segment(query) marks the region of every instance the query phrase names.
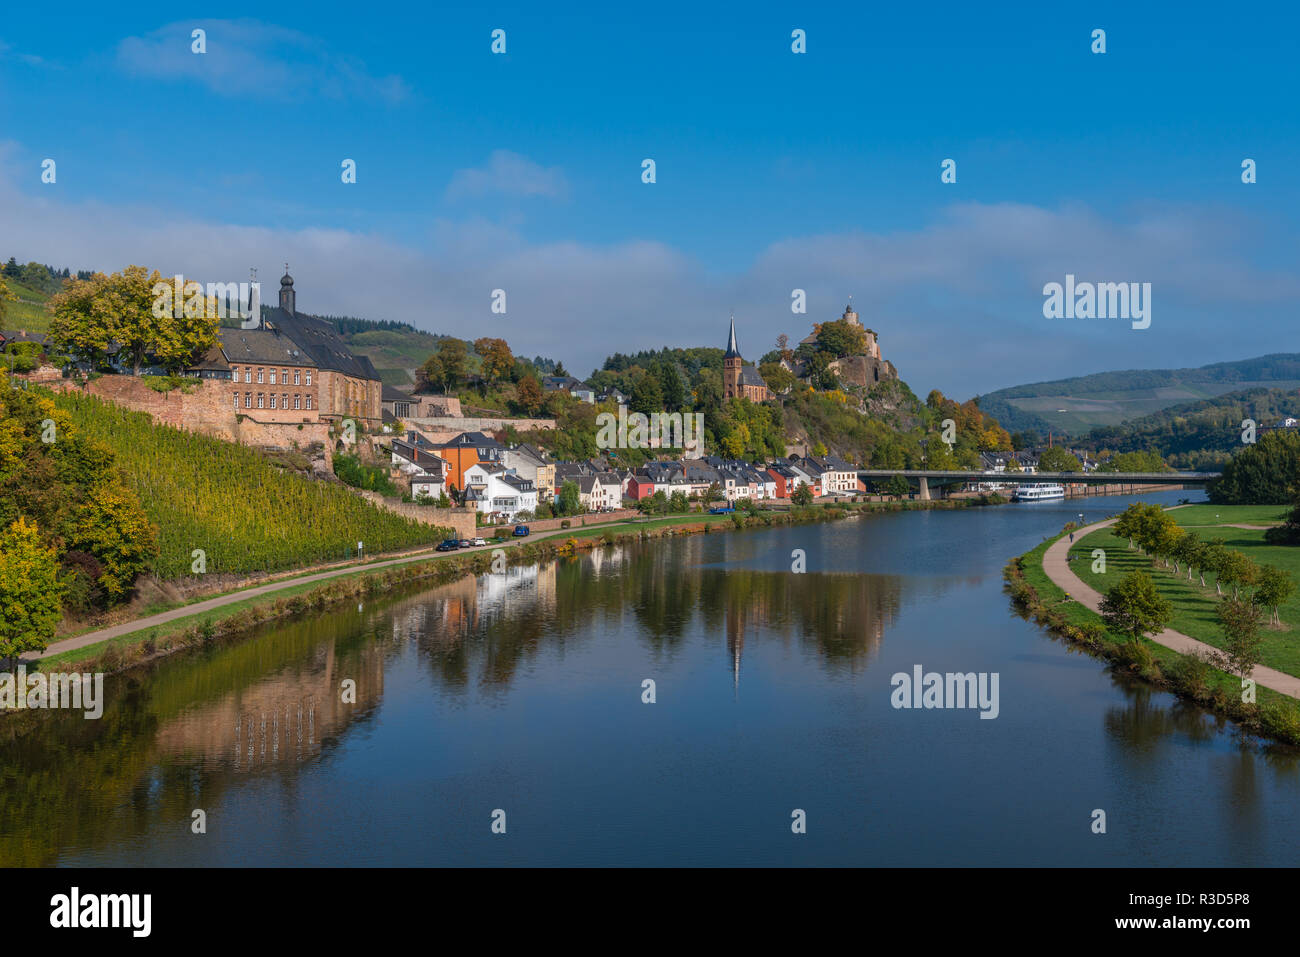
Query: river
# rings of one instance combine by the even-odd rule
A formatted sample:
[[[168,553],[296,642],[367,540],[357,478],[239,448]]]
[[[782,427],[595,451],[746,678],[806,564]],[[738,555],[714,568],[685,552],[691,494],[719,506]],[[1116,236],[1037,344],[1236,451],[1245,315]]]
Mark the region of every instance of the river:
[[[1108,497],[955,511],[912,512],[602,548],[570,559],[403,593],[259,632],[243,640],[188,653],[107,681],[108,703],[99,721],[64,712],[42,713],[22,738],[7,735],[0,759],[0,863],[83,865],[1290,865],[1300,829],[1300,760],[1243,741],[1231,724],[1110,671],[1015,615],[1002,588],[1001,567],[1082,512],[1089,521],[1117,512],[1131,499]],[[998,717],[984,720],[975,709],[895,709],[891,675],[923,670],[998,674]],[[1144,497],[1169,503],[1199,492],[1165,492]],[[1092,833],[1095,809],[1105,811],[1106,834]],[[206,833],[194,833],[195,810],[204,812]],[[343,700],[346,681],[355,682],[355,703]],[[800,810],[807,832],[792,832]]]

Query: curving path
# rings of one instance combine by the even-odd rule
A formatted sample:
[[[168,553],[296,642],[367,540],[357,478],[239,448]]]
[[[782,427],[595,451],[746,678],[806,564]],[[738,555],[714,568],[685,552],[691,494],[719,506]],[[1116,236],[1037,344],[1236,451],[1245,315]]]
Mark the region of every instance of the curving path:
[[[1066,559],[1072,544],[1068,535],[1055,541],[1044,554],[1043,567],[1047,576],[1073,599],[1095,612],[1099,612],[1103,596],[1078,577]],[[1258,685],[1300,699],[1300,678],[1262,665],[1257,665],[1251,674]],[[1149,636],[1156,643],[1182,653],[1220,654],[1217,648],[1166,627],[1160,634]],[[1076,539],[1114,524],[1115,518],[1089,525],[1075,532]]]

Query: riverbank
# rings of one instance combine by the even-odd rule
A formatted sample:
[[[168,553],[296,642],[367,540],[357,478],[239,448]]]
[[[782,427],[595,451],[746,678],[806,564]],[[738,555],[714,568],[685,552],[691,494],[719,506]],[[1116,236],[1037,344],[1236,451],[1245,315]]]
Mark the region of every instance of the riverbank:
[[[1109,661],[1114,669],[1190,701],[1240,725],[1248,733],[1300,748],[1300,707],[1292,695],[1266,686],[1257,678],[1257,704],[1242,703],[1240,678],[1212,665],[1200,642],[1171,633],[1187,641],[1182,650],[1144,636],[1136,642],[1111,632],[1096,609],[1080,601],[1055,582],[1045,566],[1049,550],[1062,544],[1062,539],[1074,530],[1073,523],[1026,554],[1010,560],[1003,572],[1013,602],[1022,613],[1052,634],[1098,658]],[[1081,583],[1073,589],[1081,594],[1086,587]],[[1175,637],[1169,644],[1179,645]]]
[[[534,538],[498,541],[469,553],[423,553],[323,572],[239,591],[187,605],[163,613],[52,644],[44,653],[26,658],[30,670],[118,673],[187,649],[218,641],[234,640],[264,624],[317,612],[346,601],[362,601],[416,583],[435,585],[503,568],[500,562],[493,568],[493,554],[500,550],[505,566],[547,561],[611,543],[841,519],[849,516],[915,510],[940,510],[1003,504],[998,496],[990,496],[980,500],[843,504],[717,515],[699,513],[562,530]]]

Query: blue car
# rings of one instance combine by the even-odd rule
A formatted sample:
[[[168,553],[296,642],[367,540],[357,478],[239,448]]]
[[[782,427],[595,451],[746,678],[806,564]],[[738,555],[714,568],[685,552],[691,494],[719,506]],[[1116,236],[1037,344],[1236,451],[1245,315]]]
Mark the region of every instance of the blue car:
[[[514,537],[524,537],[529,535],[531,533],[527,525],[516,525],[513,531]]]
[[[711,514],[730,514],[735,512],[734,507],[730,506],[724,506],[720,507],[714,507],[709,510]]]

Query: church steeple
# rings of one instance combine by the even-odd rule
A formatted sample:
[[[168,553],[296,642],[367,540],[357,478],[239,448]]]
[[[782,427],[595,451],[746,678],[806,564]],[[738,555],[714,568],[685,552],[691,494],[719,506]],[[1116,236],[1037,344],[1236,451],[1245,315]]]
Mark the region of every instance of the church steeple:
[[[295,315],[295,301],[294,282],[288,271],[288,262],[285,266],[286,271],[281,280],[280,297],[280,308],[291,315]]]
[[[740,354],[738,348],[736,338],[734,320],[734,311],[731,316],[729,340],[727,350],[723,358],[740,358]]]

